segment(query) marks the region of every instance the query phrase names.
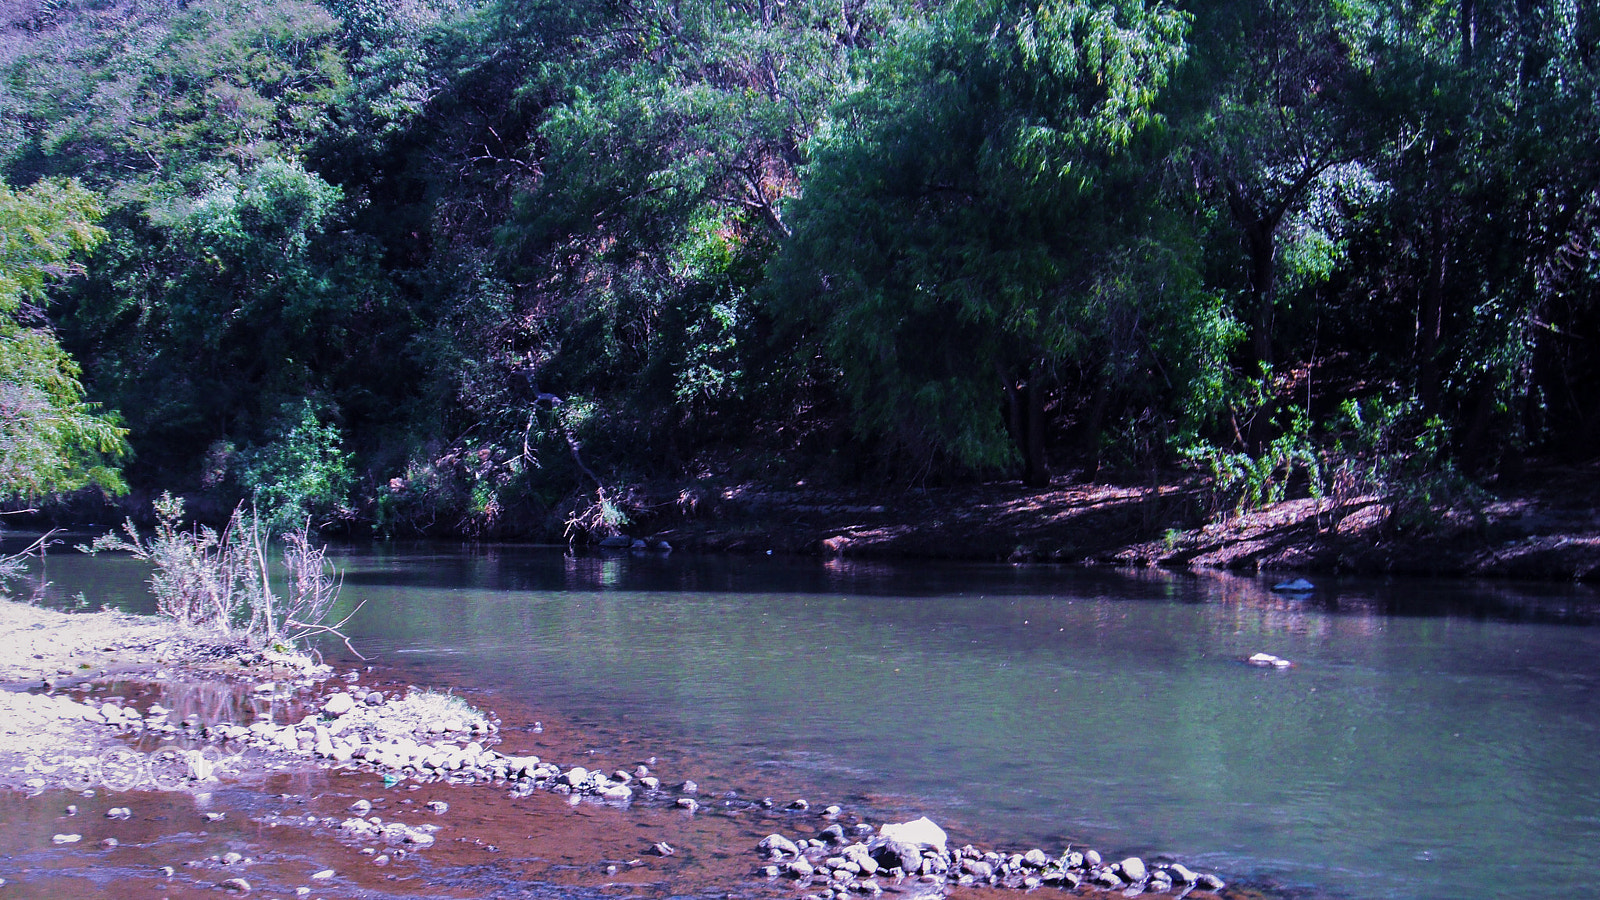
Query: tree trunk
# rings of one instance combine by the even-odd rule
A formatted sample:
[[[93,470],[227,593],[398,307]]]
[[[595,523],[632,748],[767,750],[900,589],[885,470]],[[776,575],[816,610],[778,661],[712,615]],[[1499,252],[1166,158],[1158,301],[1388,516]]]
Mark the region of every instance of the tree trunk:
[[[1044,409],[1046,394],[1037,366],[1024,369],[1021,377],[1016,377],[997,364],[1006,395],[1006,421],[1008,430],[1023,462],[1022,482],[1029,488],[1048,488],[1050,476],[1046,452],[1046,425]]]
[[[1045,390],[1042,384],[1042,378],[1036,371],[1028,381],[1026,389],[1027,416],[1025,438],[1023,449],[1024,467],[1024,484],[1034,488],[1049,488],[1051,475],[1045,451]]]
[[[1438,356],[1443,327],[1444,289],[1447,272],[1446,261],[1445,219],[1442,209],[1436,209],[1432,214],[1430,235],[1428,241],[1427,269],[1420,294],[1416,347],[1418,374],[1417,393],[1425,412],[1434,413],[1438,410],[1442,380]]]
[[[1250,339],[1254,362],[1269,368],[1274,362],[1273,344],[1275,328],[1275,237],[1277,221],[1266,218],[1258,218],[1243,224],[1250,257],[1250,288],[1254,308],[1250,329]]]

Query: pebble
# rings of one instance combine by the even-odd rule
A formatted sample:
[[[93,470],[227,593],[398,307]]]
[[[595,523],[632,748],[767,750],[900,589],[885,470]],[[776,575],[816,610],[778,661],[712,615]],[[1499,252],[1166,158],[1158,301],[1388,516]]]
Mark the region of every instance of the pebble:
[[[52,843],[59,845],[70,844],[79,842],[83,837],[78,834],[55,834],[52,838]]]
[[[652,851],[658,855],[664,857],[669,857],[675,855],[675,850],[671,845],[664,841],[655,843],[651,847]]]
[[[241,893],[248,893],[251,889],[251,885],[245,878],[235,877],[221,882],[219,886],[224,889]]]

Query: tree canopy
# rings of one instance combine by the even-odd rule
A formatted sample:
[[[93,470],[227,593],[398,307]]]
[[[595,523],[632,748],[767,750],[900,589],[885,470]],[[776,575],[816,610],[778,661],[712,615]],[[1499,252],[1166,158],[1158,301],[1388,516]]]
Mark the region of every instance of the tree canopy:
[[[677,0],[307,0],[270,4],[58,0],[18,5],[0,25],[0,169],[22,207],[54,208],[83,228],[9,267],[7,365],[37,407],[72,411],[73,434],[21,428],[12,443],[74,449],[13,494],[116,484],[109,468],[126,426],[131,484],[186,493],[203,514],[250,496],[329,526],[482,534],[614,528],[637,481],[812,477],[919,482],[1012,477],[1036,487],[1063,473],[1192,466],[1282,486],[1289,470],[1355,465],[1369,481],[1411,459],[1485,479],[1513,471],[1523,457],[1588,458],[1600,420],[1596,309],[1600,20],[1589,6],[1552,0],[1310,3],[1299,0]]]

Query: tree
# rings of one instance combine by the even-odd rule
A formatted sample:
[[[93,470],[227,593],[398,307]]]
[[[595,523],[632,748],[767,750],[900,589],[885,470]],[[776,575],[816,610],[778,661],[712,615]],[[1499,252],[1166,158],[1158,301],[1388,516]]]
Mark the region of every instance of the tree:
[[[839,105],[812,145],[801,197],[788,207],[795,233],[774,270],[790,314],[817,327],[855,408],[859,428],[929,464],[939,459],[986,469],[1020,459],[1026,485],[1048,484],[1049,409],[1061,401],[1089,397],[1082,419],[1092,442],[1116,403],[1174,408],[1225,332],[1212,299],[1198,289],[1192,243],[1158,203],[1162,127],[1154,103],[1183,54],[1187,17],[1166,5],[1120,0],[1100,5],[963,0],[927,24],[895,33],[865,88]]]
[[[102,211],[97,198],[74,182],[41,182],[19,193],[0,182],[0,498],[30,498],[93,486],[112,493],[125,489],[112,464],[125,450],[124,433],[115,416],[101,412],[84,398],[76,363],[61,349],[42,314],[48,287],[78,270],[71,257],[89,251],[105,234],[94,223]]]

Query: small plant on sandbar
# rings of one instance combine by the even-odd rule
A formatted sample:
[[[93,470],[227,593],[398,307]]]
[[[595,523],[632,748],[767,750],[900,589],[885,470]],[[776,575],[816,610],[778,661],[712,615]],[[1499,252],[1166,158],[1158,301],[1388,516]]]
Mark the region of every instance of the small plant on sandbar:
[[[120,533],[107,533],[82,550],[87,552],[122,551],[153,565],[150,582],[158,613],[187,627],[209,630],[241,639],[249,646],[283,651],[315,636],[332,634],[351,646],[342,631],[356,610],[335,622],[328,622],[343,580],[330,572],[325,548],[312,546],[306,525],[284,534],[287,596],[281,597],[273,591],[269,553],[271,533],[255,513],[237,507],[221,532],[204,525],[183,526],[184,501],[165,492],[154,503],[157,520],[153,534],[146,538],[129,519]]]

